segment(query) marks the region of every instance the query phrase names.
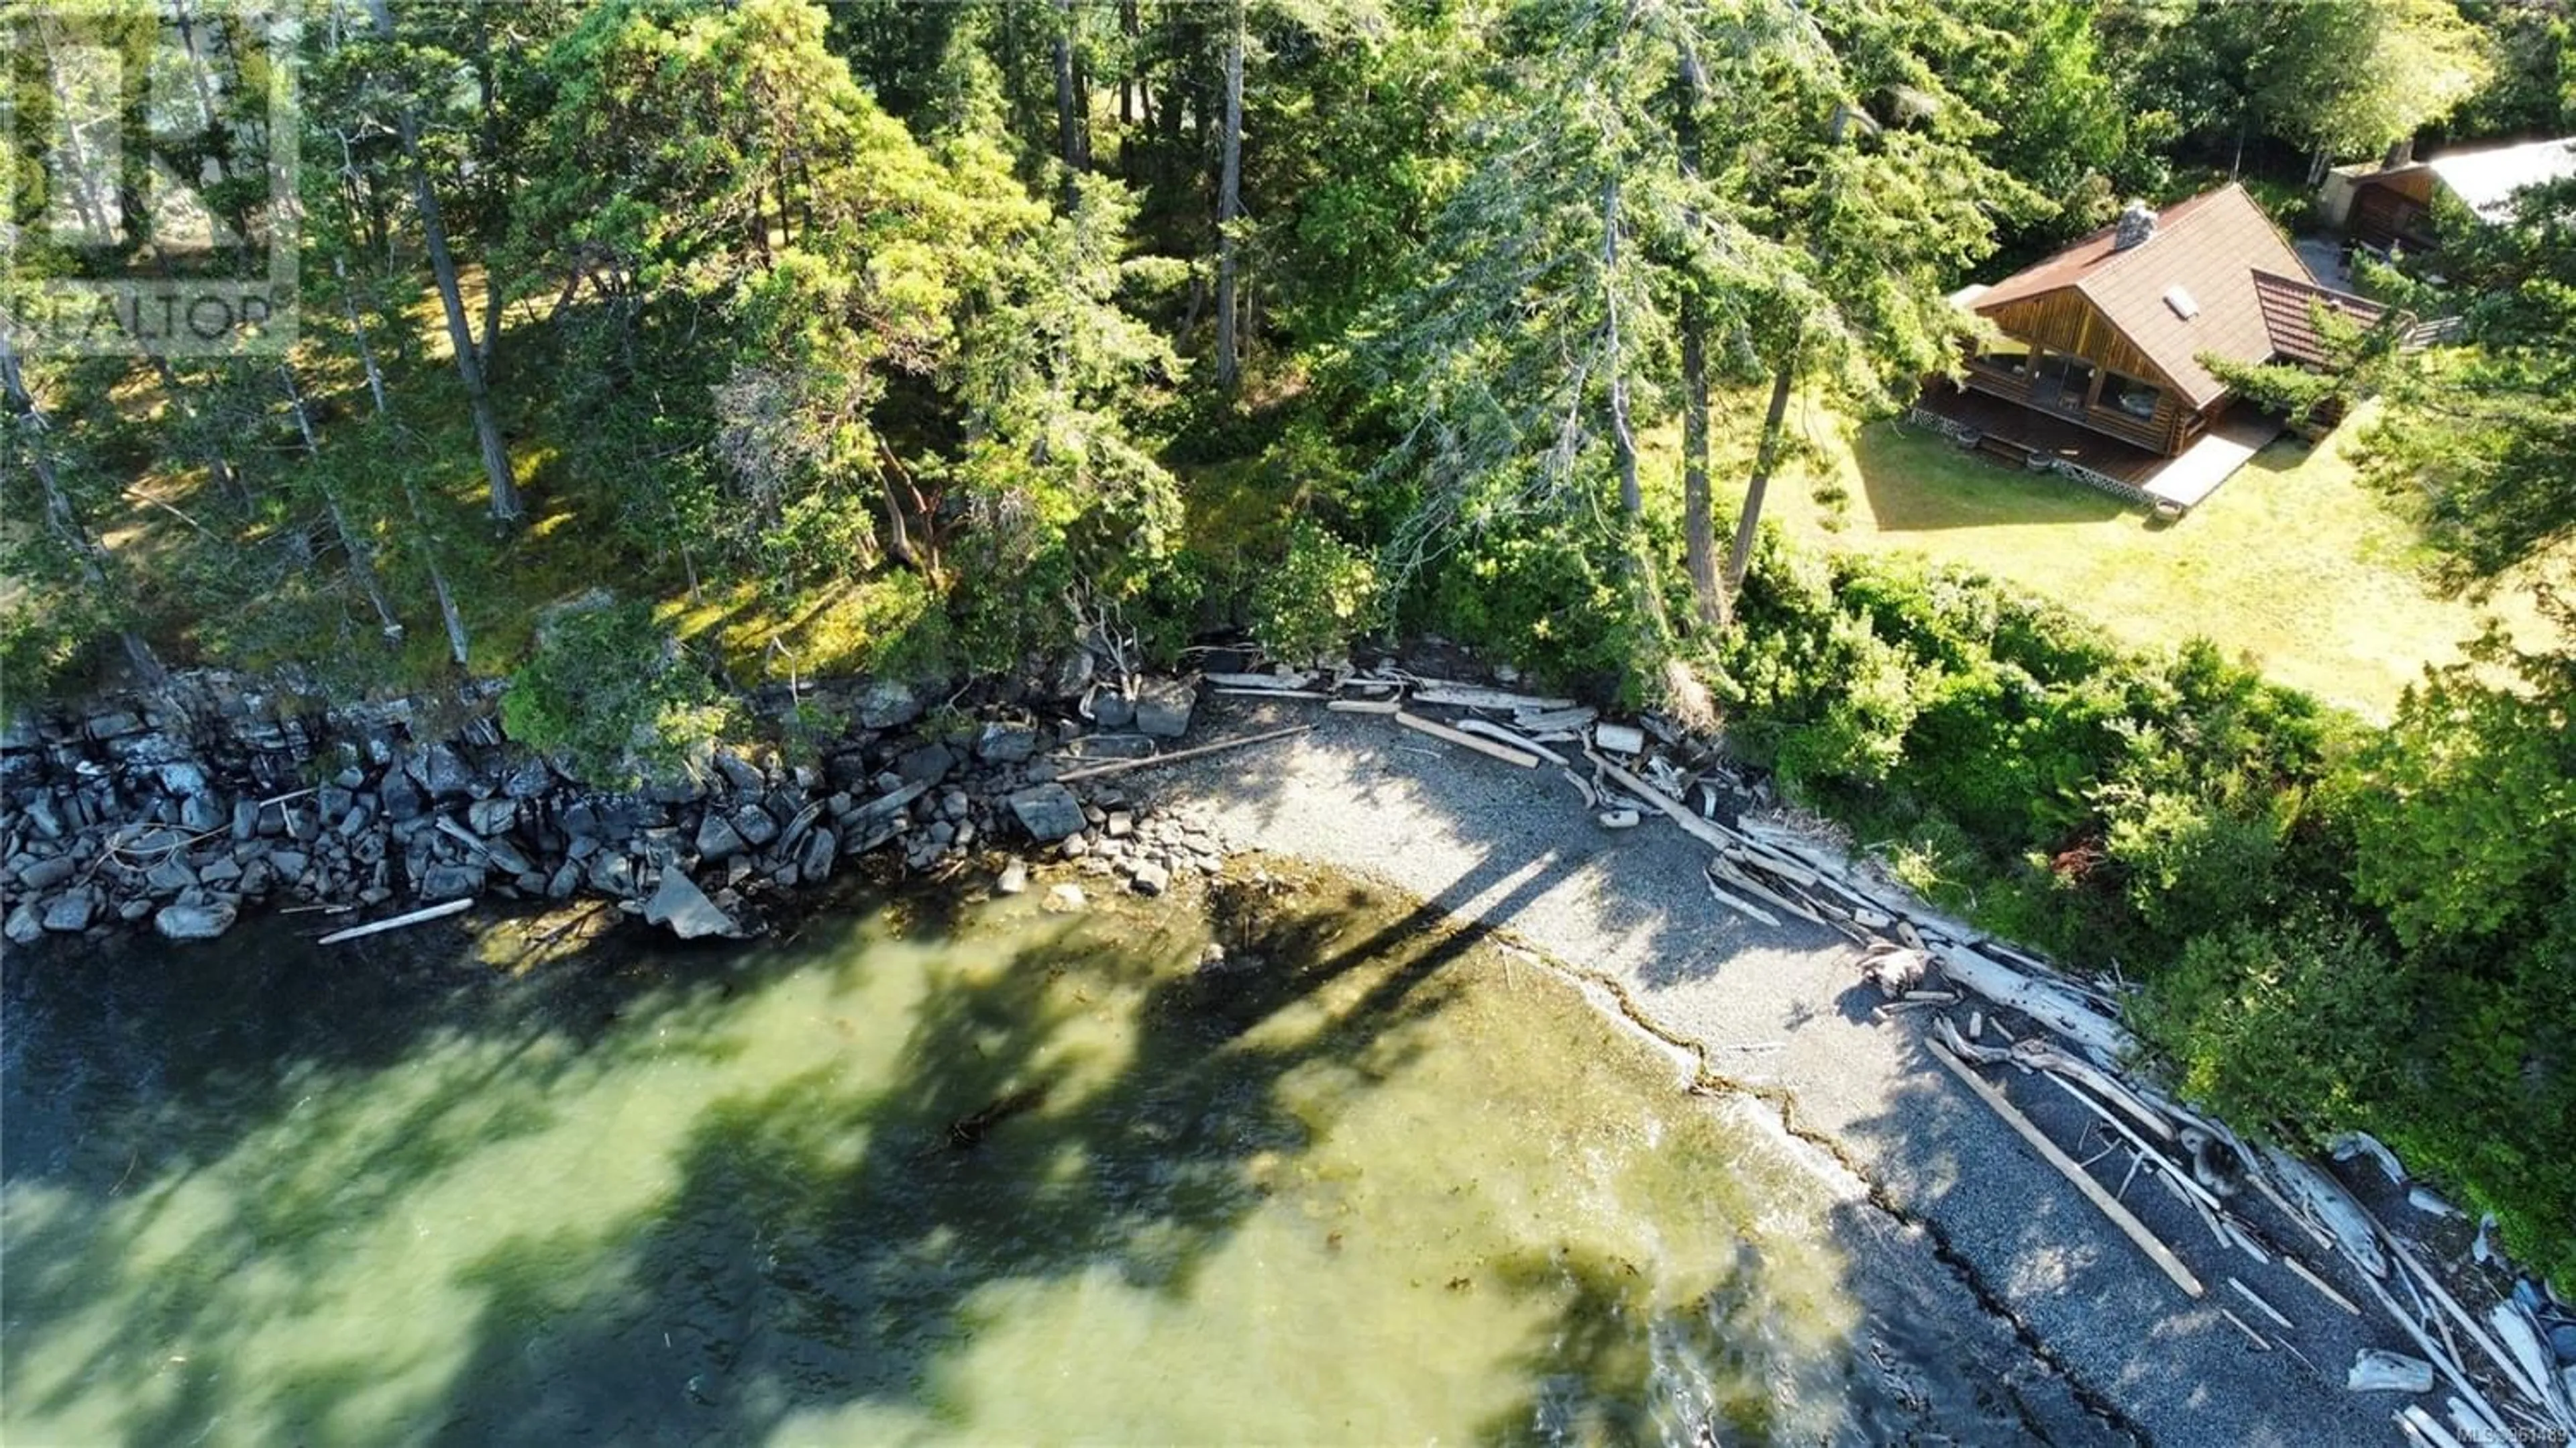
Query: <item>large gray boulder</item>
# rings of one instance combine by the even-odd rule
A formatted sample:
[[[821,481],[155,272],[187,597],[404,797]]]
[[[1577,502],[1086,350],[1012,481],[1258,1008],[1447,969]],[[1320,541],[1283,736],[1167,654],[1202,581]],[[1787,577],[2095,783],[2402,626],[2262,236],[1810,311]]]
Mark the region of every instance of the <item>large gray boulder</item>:
[[[976,749],[978,756],[989,763],[1006,764],[1024,763],[1035,753],[1038,741],[1038,731],[1031,725],[994,721],[985,724],[979,734]]]
[[[755,848],[766,845],[777,838],[780,832],[780,823],[758,803],[744,803],[734,810],[730,817],[731,828],[746,843]]]
[[[407,775],[399,771],[388,771],[380,783],[377,792],[386,817],[397,822],[407,821],[421,816],[428,805],[420,790]]]
[[[41,938],[44,933],[43,918],[33,902],[24,902],[11,911],[4,925],[0,925],[0,934],[10,941],[21,945],[30,944]]]
[[[625,852],[612,850],[602,852],[592,857],[585,872],[593,888],[603,894],[620,899],[631,898],[637,890],[632,859]]]
[[[432,745],[412,763],[411,772],[433,797],[450,798],[487,793],[482,776],[460,751],[450,744],[442,742]]]
[[[1176,738],[1186,733],[1197,696],[1195,687],[1178,681],[1156,679],[1141,684],[1135,702],[1135,727],[1146,735],[1164,738]]]
[[[712,755],[715,767],[726,779],[734,791],[747,794],[756,794],[766,788],[766,780],[758,768],[729,751],[719,750]]]
[[[182,857],[173,855],[156,862],[146,873],[146,885],[153,893],[173,895],[199,884],[200,880],[197,874]]]
[[[834,831],[827,829],[811,831],[805,838],[803,849],[797,863],[797,869],[803,881],[809,884],[819,883],[829,878],[837,856],[838,841]]]
[[[424,874],[420,893],[425,900],[435,901],[468,898],[480,892],[486,879],[485,867],[479,862],[468,864],[439,864],[430,866]]]
[[[710,810],[702,820],[695,837],[696,852],[702,860],[719,861],[738,853],[745,847],[743,837],[721,813]]]
[[[1087,822],[1078,799],[1063,785],[1050,783],[1030,787],[1013,793],[1007,799],[1015,816],[1032,837],[1042,842],[1055,842],[1081,832]]]
[[[188,830],[202,834],[228,828],[231,815],[229,804],[212,790],[188,795],[181,802],[180,823]]]
[[[42,916],[43,929],[64,933],[77,933],[86,929],[90,923],[98,903],[96,892],[87,886],[57,898],[46,907]]]
[[[478,836],[489,837],[505,834],[517,825],[518,807],[516,800],[506,797],[474,801],[467,809],[467,821],[469,829]]]
[[[33,861],[22,868],[19,875],[21,885],[30,892],[49,889],[70,879],[79,870],[78,862],[68,856],[58,856],[52,858]]]
[[[510,771],[504,782],[503,791],[507,797],[516,800],[534,799],[544,794],[553,786],[553,772],[543,758],[533,758],[518,765]]]
[[[50,789],[38,790],[20,806],[20,815],[40,838],[51,840],[62,838],[67,831],[55,796]]]
[[[645,906],[644,917],[648,924],[666,924],[683,941],[711,936],[738,937],[743,933],[739,925],[720,908],[681,869],[675,868],[664,870],[659,887]]]
[[[238,909],[228,901],[206,904],[174,904],[162,908],[154,917],[155,927],[162,936],[173,941],[209,940],[219,937],[235,923]]]
[[[900,681],[880,680],[868,685],[857,701],[858,722],[868,729],[890,729],[909,723],[921,716],[924,706],[911,686]]]
[[[946,777],[956,762],[955,754],[944,744],[932,741],[907,751],[897,759],[893,770],[905,783],[936,784]]]

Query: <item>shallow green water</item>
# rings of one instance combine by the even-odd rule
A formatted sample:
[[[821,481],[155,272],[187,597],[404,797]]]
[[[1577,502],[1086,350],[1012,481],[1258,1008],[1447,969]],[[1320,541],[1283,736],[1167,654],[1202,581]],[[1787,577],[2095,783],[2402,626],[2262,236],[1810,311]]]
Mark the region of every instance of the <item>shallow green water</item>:
[[[1067,919],[1009,900],[926,921],[891,906],[810,925],[793,945],[714,954],[630,941],[512,978],[475,962],[459,936],[411,941],[398,958],[312,952],[274,922],[212,951],[12,959],[7,970],[2,1429],[8,1443],[870,1443],[921,1440],[1283,1442],[1871,1438],[1900,1409],[1848,1345],[1858,1317],[1824,1187],[1748,1123],[1678,1091],[1672,1063],[1552,975],[1359,891],[1310,881],[1285,898],[1246,885],[1199,906],[1120,900]],[[1230,951],[1223,969],[1198,964],[1212,930]]]

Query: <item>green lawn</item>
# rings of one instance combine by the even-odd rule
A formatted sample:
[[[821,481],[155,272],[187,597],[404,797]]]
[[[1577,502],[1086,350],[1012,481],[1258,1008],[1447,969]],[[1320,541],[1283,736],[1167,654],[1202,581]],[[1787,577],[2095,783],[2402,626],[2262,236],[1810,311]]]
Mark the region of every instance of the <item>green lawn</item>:
[[[2172,644],[2199,633],[2255,660],[2272,678],[2380,718],[2427,663],[2454,661],[2487,612],[2498,613],[2527,644],[2549,637],[2527,593],[2500,594],[2486,610],[2441,595],[2426,582],[2414,530],[2357,479],[2348,452],[2361,416],[2313,447],[2288,437],[2263,451],[2188,516],[2169,523],[2064,478],[2030,474],[1961,450],[1937,436],[1883,422],[1858,429],[1818,411],[1797,420],[1812,448],[1773,492],[1772,517],[1792,536],[1838,548],[1914,552],[2016,581],[2077,610],[2138,645]]]

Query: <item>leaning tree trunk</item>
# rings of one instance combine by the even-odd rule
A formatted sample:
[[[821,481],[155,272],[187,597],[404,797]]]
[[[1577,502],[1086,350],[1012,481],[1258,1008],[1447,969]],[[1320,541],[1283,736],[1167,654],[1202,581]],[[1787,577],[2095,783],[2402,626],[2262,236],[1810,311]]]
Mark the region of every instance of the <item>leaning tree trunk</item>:
[[[1686,559],[1698,622],[1709,628],[1723,627],[1726,611],[1718,586],[1713,535],[1713,513],[1710,486],[1710,438],[1706,364],[1707,318],[1698,294],[1686,278],[1677,314],[1682,390],[1682,465]],[[1700,78],[1688,49],[1679,54],[1674,93],[1674,129],[1678,159],[1685,181],[1698,179],[1702,149],[1696,107]]]
[[[380,619],[381,630],[388,643],[399,644],[406,631],[390,605],[372,561],[372,553],[365,539],[349,523],[335,491],[327,481],[317,482],[328,515],[348,557],[351,576],[358,582]],[[308,459],[318,463],[320,451],[307,404],[293,369],[281,361],[278,371]]]
[[[1776,371],[1755,461],[1725,568],[1721,598],[1720,626],[1729,623],[1748,570],[1768,483],[1779,458],[1786,411],[1796,372],[1795,346]]]
[[[422,220],[424,242],[441,300],[455,362],[466,391],[490,488],[490,514],[497,519],[515,522],[524,514],[485,380],[435,191],[421,153],[417,113],[406,104],[397,112],[397,125],[406,160],[411,171],[416,205]],[[365,0],[379,38],[390,43],[396,36],[387,0]]]
[[[1706,367],[1706,320],[1697,298],[1685,297],[1680,308],[1679,333],[1682,398],[1683,483],[1687,565],[1699,623],[1712,628],[1724,627],[1726,609],[1718,587],[1713,536],[1713,514],[1710,483],[1710,435]]]
[[[1606,338],[1611,434],[1623,515],[1633,521],[1642,516],[1642,495],[1628,402],[1626,369],[1618,305],[1617,272],[1619,263],[1620,215],[1620,188],[1615,174],[1605,181],[1603,197],[1603,272],[1606,301]]]
[[[1240,187],[1244,50],[1246,43],[1246,22],[1242,0],[1231,0],[1225,60],[1225,96],[1218,205],[1219,253],[1216,304],[1216,379],[1220,388],[1232,392],[1239,380],[1237,221],[1241,214]]]
[[[345,265],[335,258],[334,269],[342,284],[342,296],[347,317],[352,330],[353,342],[359,356],[377,415],[382,416],[389,410],[383,374],[371,347],[367,331],[358,309],[355,294],[351,291]]]
[[[468,635],[453,591],[437,559],[438,541],[431,530],[416,487],[406,472],[403,483],[403,490],[421,541],[421,553],[431,580],[454,663],[460,671],[470,671]]]

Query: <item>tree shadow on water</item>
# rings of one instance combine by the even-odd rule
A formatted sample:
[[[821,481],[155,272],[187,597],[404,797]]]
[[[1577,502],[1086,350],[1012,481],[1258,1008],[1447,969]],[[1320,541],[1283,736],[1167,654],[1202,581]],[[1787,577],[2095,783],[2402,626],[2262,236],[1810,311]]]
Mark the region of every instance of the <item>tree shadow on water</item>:
[[[636,1084],[677,1060],[741,1066],[740,1010],[835,946],[704,955],[624,942],[530,984],[420,980],[300,1004],[203,1063],[149,1043],[184,1036],[209,1003],[179,995],[116,1025],[139,1042],[118,1090],[81,1088],[11,1170],[5,1321],[10,1350],[38,1347],[41,1369],[9,1371],[10,1434],[78,1422],[131,1442],[193,1442],[209,1431],[317,1444],[415,1438],[446,1443],[751,1442],[809,1415],[874,1406],[949,1423],[963,1410],[952,1369],[1018,1286],[1096,1275],[1176,1299],[1332,1125],[1349,1090],[1400,1071],[1464,987],[1450,966],[1489,934],[1431,905],[1267,881],[1210,886],[1203,926],[1227,947],[1224,963],[1200,967],[1194,923],[1118,914],[1018,935],[1008,955],[939,975],[866,1079],[831,1061],[685,1104],[660,1194],[600,1211],[569,1202],[492,1224],[440,1222],[442,1234],[492,1232],[427,1296],[398,1282],[352,1285],[347,1252],[495,1165],[481,1153],[585,1128],[606,1081]],[[44,1021],[8,1055],[10,1109],[41,1099],[71,1037]],[[379,1314],[458,1313],[457,1325],[378,1342],[334,1323],[355,1291]],[[1548,888],[1544,873],[1496,880],[1514,894]]]
[[[1300,1155],[1330,1126],[1331,1106],[1282,1086],[1305,1067],[1394,1071],[1419,1047],[1412,1034],[1455,999],[1441,972],[1484,933],[1449,926],[1428,906],[1392,918],[1369,896],[1315,904],[1242,884],[1215,889],[1208,910],[1228,964],[1206,969],[1082,931],[1035,943],[1000,965],[946,983],[922,1001],[883,1091],[851,1092],[820,1069],[705,1106],[674,1160],[675,1191],[634,1234],[608,1247],[524,1238],[498,1245],[465,1274],[484,1304],[471,1357],[454,1378],[434,1440],[455,1445],[760,1441],[802,1414],[876,1404],[951,1422],[962,1412],[946,1373],[995,1310],[986,1289],[1111,1271],[1129,1288],[1185,1296],[1208,1258],[1257,1210],[1268,1188],[1259,1160]],[[1122,1042],[1104,1045],[1083,1018],[1102,1013],[1128,1021]]]

